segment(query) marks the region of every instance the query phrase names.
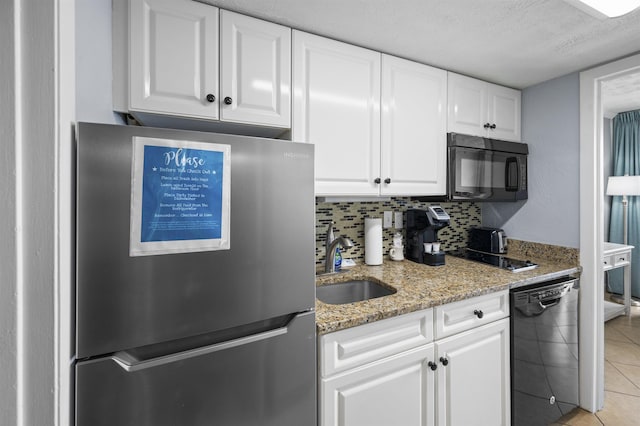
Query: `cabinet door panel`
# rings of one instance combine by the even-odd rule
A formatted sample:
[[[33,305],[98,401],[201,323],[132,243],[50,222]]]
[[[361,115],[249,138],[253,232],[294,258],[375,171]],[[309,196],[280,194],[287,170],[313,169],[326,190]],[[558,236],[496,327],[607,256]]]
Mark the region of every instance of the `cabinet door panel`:
[[[291,37],[290,28],[223,10],[221,14],[221,90],[220,103],[222,120],[285,127],[290,127]],[[232,99],[228,106],[223,100],[228,97]]]
[[[294,89],[294,100],[292,134],[295,141],[314,143],[315,152],[316,195],[377,195],[379,190],[373,179],[380,177],[380,116],[379,111],[380,89],[380,53],[298,31],[293,31]]]
[[[489,131],[489,136],[492,138],[520,141],[521,137],[520,123],[521,121],[521,92],[517,90],[495,85],[490,85],[488,90],[489,96],[489,122],[496,124],[496,128]]]
[[[486,131],[484,126],[487,122],[487,90],[486,83],[475,79],[452,73],[448,73],[448,131],[481,136],[485,136]]]
[[[444,357],[449,361],[445,367],[440,363],[438,368],[437,417],[437,425],[456,426],[481,425],[488,426],[502,426],[510,424],[510,369],[509,346],[509,320],[507,318],[436,342],[436,358]]]
[[[446,71],[383,54],[382,97],[382,182],[381,193],[385,195],[443,195],[446,191],[446,131],[447,75]],[[383,183],[386,178],[391,180],[390,184]]]
[[[218,117],[217,102],[207,102],[207,94],[212,94],[217,97],[218,71],[218,8],[186,0],[132,0],[130,4],[130,23],[129,30],[131,42],[130,53],[130,106],[133,111],[170,114],[213,119]]]
[[[359,368],[321,381],[321,399],[319,424],[325,426],[382,426],[397,425],[408,426],[432,426],[434,422],[434,400],[435,372],[428,367],[427,363],[433,360],[433,343],[378,362],[368,364],[363,368]]]

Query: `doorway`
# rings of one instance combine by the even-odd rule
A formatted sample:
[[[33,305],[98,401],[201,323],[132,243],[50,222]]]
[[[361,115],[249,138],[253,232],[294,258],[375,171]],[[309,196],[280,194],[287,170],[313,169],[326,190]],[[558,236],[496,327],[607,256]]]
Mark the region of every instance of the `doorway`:
[[[583,267],[582,280],[582,298],[580,306],[581,327],[580,332],[580,381],[580,399],[582,408],[595,412],[604,406],[604,287],[602,282],[603,272],[602,262],[604,237],[604,202],[605,186],[603,174],[604,154],[602,141],[603,135],[603,120],[602,87],[603,83],[640,71],[640,55],[635,55],[630,57],[582,72],[580,76],[580,229],[580,263]]]

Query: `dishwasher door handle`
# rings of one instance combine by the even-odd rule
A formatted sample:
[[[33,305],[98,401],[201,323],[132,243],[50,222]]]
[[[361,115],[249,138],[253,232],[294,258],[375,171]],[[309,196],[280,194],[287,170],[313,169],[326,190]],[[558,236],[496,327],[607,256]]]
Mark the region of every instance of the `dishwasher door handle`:
[[[551,307],[558,305],[560,302],[561,297],[560,297],[556,299],[553,299],[551,303],[546,304],[541,301],[538,302],[543,311]]]

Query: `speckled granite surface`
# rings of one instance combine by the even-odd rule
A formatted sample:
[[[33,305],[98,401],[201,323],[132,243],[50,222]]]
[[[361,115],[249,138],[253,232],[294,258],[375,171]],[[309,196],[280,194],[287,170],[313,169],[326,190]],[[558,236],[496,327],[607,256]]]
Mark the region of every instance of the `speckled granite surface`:
[[[418,264],[407,260],[393,261],[385,257],[384,265],[378,266],[359,265],[337,274],[316,277],[316,286],[355,279],[369,279],[398,290],[392,295],[355,303],[339,305],[326,304],[316,299],[316,325],[318,334],[324,334],[403,314],[472,297],[526,285],[580,272],[580,268],[576,261],[567,260],[545,259],[543,250],[538,256],[526,257],[540,265],[537,269],[515,273],[479,263],[447,256],[446,265],[434,267]],[[510,250],[509,256],[516,257]]]
[[[537,258],[559,263],[579,264],[579,249],[533,242],[519,240],[508,238],[508,256],[522,259]]]

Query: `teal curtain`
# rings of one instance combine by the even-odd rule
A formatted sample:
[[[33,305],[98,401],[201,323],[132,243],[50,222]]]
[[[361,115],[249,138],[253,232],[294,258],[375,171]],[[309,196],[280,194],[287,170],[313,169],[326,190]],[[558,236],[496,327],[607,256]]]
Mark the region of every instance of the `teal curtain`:
[[[613,120],[613,162],[614,168],[613,172],[614,176],[635,175],[640,175],[640,110],[618,113]],[[631,292],[633,297],[640,298],[640,196],[629,196],[628,201],[628,244],[636,247],[632,252],[632,269]],[[622,196],[616,196],[612,199],[609,232],[609,242],[623,243],[623,219]],[[623,276],[622,269],[618,268],[609,272],[609,288],[612,293],[623,294]]]

